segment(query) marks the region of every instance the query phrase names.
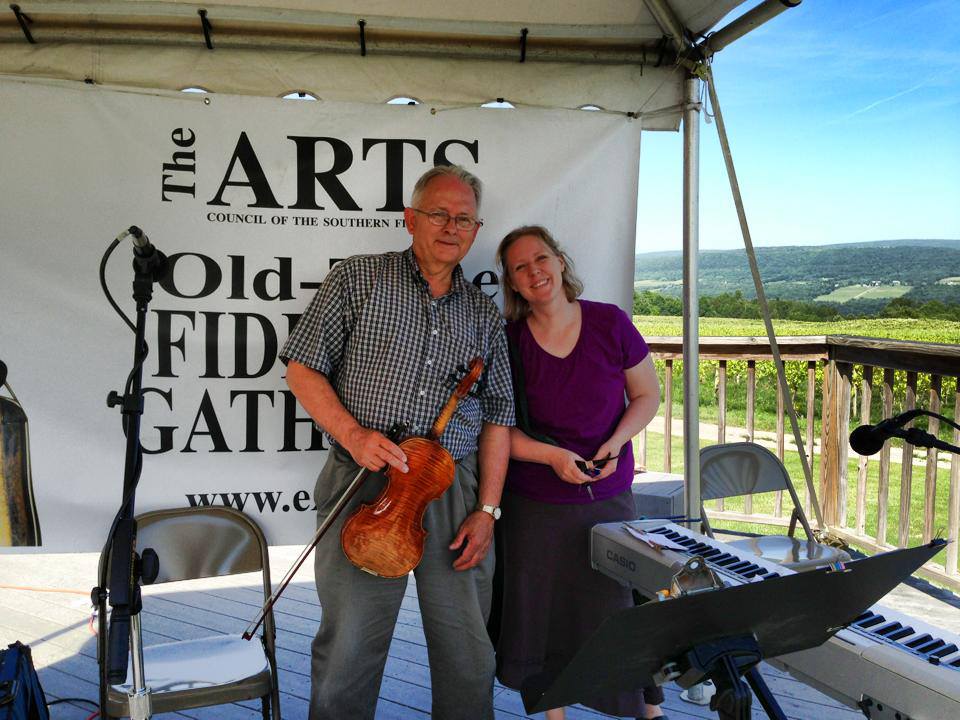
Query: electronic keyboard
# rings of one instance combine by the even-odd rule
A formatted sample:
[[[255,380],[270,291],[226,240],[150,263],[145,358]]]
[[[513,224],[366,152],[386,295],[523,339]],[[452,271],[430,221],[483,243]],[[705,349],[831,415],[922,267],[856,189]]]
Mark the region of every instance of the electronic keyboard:
[[[819,647],[767,660],[805,683],[854,708],[861,709],[867,717],[907,720],[947,720],[960,718],[960,636],[876,604]],[[591,531],[591,564],[596,569],[650,598],[669,588],[674,575],[690,557],[700,555],[726,585],[737,585],[795,573],[790,569],[743,553],[740,549],[661,519],[596,525]]]

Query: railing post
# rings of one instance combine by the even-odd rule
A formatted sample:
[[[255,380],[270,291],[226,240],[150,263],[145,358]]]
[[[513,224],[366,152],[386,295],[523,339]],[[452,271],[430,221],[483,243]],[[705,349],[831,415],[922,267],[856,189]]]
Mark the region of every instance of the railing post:
[[[847,527],[847,503],[849,483],[848,472],[849,446],[849,430],[851,399],[851,389],[853,368],[851,364],[846,362],[837,362],[838,381],[837,412],[837,443],[838,461],[837,500],[837,516],[833,523],[843,527]]]
[[[948,507],[948,538],[949,542],[946,549],[946,574],[955,578],[958,574],[958,539],[960,539],[960,456],[954,453],[951,457],[950,472],[950,481]],[[954,396],[954,418],[960,418],[960,375],[955,379]],[[953,445],[960,445],[960,430],[955,429],[953,433]]]
[[[726,415],[727,393],[727,360],[720,360],[718,363],[718,434],[717,443],[722,444],[726,442]],[[724,510],[724,499],[721,498],[716,501],[716,506],[718,510]]]
[[[933,530],[935,518],[935,510],[938,452],[936,448],[928,448],[927,455],[925,473],[924,517],[922,542],[929,543],[933,536]],[[930,411],[940,414],[941,408],[942,375],[932,375],[928,407]],[[940,422],[938,418],[928,417],[928,432],[934,436],[938,435]]]
[[[665,361],[664,384],[664,460],[663,464],[664,472],[668,473],[672,473],[672,392],[673,370],[673,360],[668,357]]]
[[[727,360],[720,360],[718,364],[718,436],[717,441],[720,445],[726,442],[726,415],[727,393]]]
[[[863,455],[859,460],[857,489],[855,530],[858,535],[865,536],[866,506],[866,489],[869,466],[869,456]],[[864,365],[860,411],[860,422],[868,424],[871,419],[872,389],[874,370],[873,365]]]
[[[755,436],[755,408],[756,386],[756,361],[751,359],[747,361],[747,374],[745,418],[746,422],[747,442],[754,442]],[[748,494],[744,496],[744,513],[748,515],[752,513],[752,495]]]
[[[914,445],[904,441],[902,448],[900,500],[898,534],[898,546],[902,548],[907,546],[909,542],[910,516],[912,489],[912,466]],[[913,371],[907,371],[906,394],[904,405],[904,412],[913,410],[916,406],[917,373]]]
[[[641,432],[639,437],[637,457],[635,463],[635,469],[642,471],[647,471],[647,446],[648,440],[646,426]]]
[[[878,514],[877,541],[880,546],[888,545],[887,535],[888,531],[889,490],[890,458],[890,444],[888,440],[883,446],[880,453],[878,487]],[[883,374],[882,397],[882,417],[886,418],[892,416],[893,402],[893,388],[895,380],[895,374],[893,369],[885,368]]]
[[[814,446],[815,430],[815,407],[816,385],[816,371],[817,363],[814,359],[807,362],[807,394],[806,417],[806,451],[808,464],[811,470],[814,466],[814,460],[815,450]],[[812,511],[812,502],[808,486],[804,482],[804,512],[809,517]]]
[[[783,463],[785,446],[784,437],[784,418],[785,404],[786,400],[783,392],[778,383],[775,384],[777,401],[776,412],[776,455]],[[783,491],[779,490],[775,492],[774,507],[774,514],[777,518],[782,516],[782,505]]]
[[[838,514],[839,479],[840,475],[839,460],[840,453],[838,428],[839,420],[838,402],[840,380],[836,361],[829,359],[824,369],[822,414],[821,423],[820,498],[824,521],[828,525],[837,525]]]

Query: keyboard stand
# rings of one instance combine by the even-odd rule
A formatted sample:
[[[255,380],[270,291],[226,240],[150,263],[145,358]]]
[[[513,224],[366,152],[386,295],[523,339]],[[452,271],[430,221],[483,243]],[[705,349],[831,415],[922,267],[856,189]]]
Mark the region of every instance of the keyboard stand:
[[[782,718],[771,695],[760,685],[756,671],[750,672],[760,660],[819,646],[852,621],[942,549],[945,541],[937,540],[919,547],[894,551],[851,562],[839,568],[825,568],[741,585],[699,592],[619,611],[606,619],[565,668],[555,675],[535,675],[524,682],[520,692],[527,712],[532,714],[614,693],[674,680],[685,688],[712,676],[719,692],[710,703],[723,720],[750,718],[751,696],[739,677],[747,672],[747,681],[761,692],[757,693],[770,718]]]

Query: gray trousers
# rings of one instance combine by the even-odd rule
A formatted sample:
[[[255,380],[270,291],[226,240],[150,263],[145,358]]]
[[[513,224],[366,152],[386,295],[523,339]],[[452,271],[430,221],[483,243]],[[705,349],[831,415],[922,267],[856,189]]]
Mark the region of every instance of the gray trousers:
[[[414,571],[428,653],[432,691],[432,717],[436,720],[493,720],[492,698],[495,661],[485,624],[490,608],[494,554],[491,549],[483,563],[467,571],[455,572],[451,565],[459,553],[447,549],[464,518],[477,504],[477,463],[475,453],[457,463],[454,484],[427,508],[424,519],[427,535],[422,561]],[[407,583],[407,577],[393,579],[379,578],[357,569],[342,553],[339,534],[344,522],[360,502],[370,502],[383,488],[384,476],[373,474],[316,547],[315,578],[322,611],[321,624],[312,645],[310,720],[373,720],[388,651]],[[323,521],[359,469],[347,452],[334,447],[316,483],[315,496],[318,508],[318,523]]]

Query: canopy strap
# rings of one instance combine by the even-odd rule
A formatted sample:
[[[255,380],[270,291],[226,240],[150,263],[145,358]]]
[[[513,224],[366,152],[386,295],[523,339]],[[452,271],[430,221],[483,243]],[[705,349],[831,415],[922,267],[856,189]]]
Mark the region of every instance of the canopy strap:
[[[771,317],[753,246],[723,118],[717,95],[712,69],[709,64],[703,63],[702,68],[713,111],[724,160],[758,300],[776,368],[779,385],[790,420],[795,442],[799,453],[808,492],[821,534],[826,528],[813,482],[811,466],[806,454],[790,387],[787,381],[783,364],[772,323]]]
[[[36,41],[33,37],[28,27],[28,24],[32,24],[33,20],[29,16],[22,12],[18,4],[10,4],[10,8],[13,12],[29,44],[36,44]]]
[[[201,25],[204,37],[206,47],[210,50],[214,49],[211,36],[212,30],[212,25],[207,16],[207,10],[202,8],[197,11],[201,21]]]

